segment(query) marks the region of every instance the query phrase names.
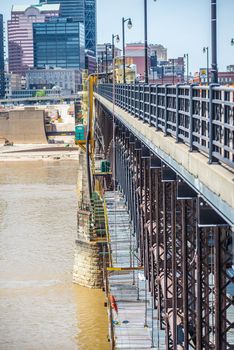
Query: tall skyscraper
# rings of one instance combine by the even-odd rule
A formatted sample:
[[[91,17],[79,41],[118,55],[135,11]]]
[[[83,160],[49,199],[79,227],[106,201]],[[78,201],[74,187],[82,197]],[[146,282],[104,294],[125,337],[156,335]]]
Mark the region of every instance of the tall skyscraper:
[[[34,56],[34,64],[35,68],[44,68],[47,66],[65,68],[84,68],[85,61],[84,54],[84,25],[83,23],[72,18],[54,18],[49,21],[42,23],[34,23],[33,26]]]
[[[8,42],[9,64],[9,72],[24,74],[26,70],[34,66],[33,57],[33,33],[32,24],[38,22],[45,22],[51,17],[55,16],[59,16],[60,10],[60,6],[57,2],[57,4],[41,4],[29,6],[25,5],[13,5],[11,13],[11,20],[8,21]]]
[[[5,85],[4,68],[4,40],[3,23],[3,16],[4,15],[0,14],[0,98],[3,98],[5,95]]]
[[[56,4],[60,3],[61,7],[61,16],[64,17],[74,17],[78,20],[83,22],[84,20],[84,1],[86,0],[40,0],[40,3],[55,4]]]
[[[85,0],[85,22],[84,20],[85,26],[85,45],[86,49],[91,50],[96,54],[96,0]]]
[[[83,22],[85,26],[85,48],[92,51],[96,54],[96,0],[40,0],[40,3],[54,4],[59,2],[61,5],[61,17],[70,17],[75,18],[79,21]]]

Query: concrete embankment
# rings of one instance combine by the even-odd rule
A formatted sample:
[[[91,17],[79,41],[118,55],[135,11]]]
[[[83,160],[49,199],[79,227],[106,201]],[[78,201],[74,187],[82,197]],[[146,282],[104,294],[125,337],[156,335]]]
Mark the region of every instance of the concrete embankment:
[[[47,140],[45,128],[45,110],[37,110],[33,107],[22,110],[12,110],[0,113],[0,141],[5,140],[18,144],[47,144]]]

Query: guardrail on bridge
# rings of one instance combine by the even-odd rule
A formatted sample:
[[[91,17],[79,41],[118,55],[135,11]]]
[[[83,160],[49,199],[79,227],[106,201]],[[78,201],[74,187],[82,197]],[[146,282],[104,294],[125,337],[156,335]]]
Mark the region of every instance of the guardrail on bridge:
[[[214,84],[209,86],[189,85],[133,84],[118,84],[114,86],[111,84],[100,84],[97,88],[97,93],[109,100],[113,102],[113,88],[115,91],[115,104],[134,116],[134,117],[142,120],[150,125],[155,127],[157,131],[161,131],[166,135],[174,137],[177,142],[181,142],[187,145],[191,151],[196,150],[202,152],[208,156],[210,164],[220,162],[234,168],[234,89]]]

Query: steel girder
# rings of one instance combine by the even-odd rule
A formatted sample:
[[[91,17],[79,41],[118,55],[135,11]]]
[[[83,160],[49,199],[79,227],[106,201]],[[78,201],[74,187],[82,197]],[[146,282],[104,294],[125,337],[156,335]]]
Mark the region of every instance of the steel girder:
[[[117,121],[116,134],[116,174],[118,185],[125,196],[134,230],[139,259],[144,269],[149,289],[153,295],[154,305],[161,329],[165,329],[166,349],[203,349],[230,350],[234,348],[233,323],[233,296],[228,292],[233,280],[230,270],[233,264],[231,248],[233,244],[233,234],[230,227],[225,223],[217,219],[218,213],[213,212],[203,200],[201,205],[199,196],[159,159],[153,154],[121,124]]]

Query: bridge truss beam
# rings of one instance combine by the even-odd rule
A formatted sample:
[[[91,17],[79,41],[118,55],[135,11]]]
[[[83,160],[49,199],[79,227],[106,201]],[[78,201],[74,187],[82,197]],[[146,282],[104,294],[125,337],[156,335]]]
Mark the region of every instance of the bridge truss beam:
[[[134,229],[137,249],[140,265],[143,266],[149,289],[152,295],[160,328],[165,330],[166,349],[194,349],[198,350],[209,349],[221,350],[234,348],[233,319],[234,298],[230,291],[233,281],[231,270],[233,263],[232,257],[233,233],[230,227],[207,203],[166,164],[154,154],[122,124],[116,118],[116,138],[115,142],[116,178],[119,187],[124,194]]]

